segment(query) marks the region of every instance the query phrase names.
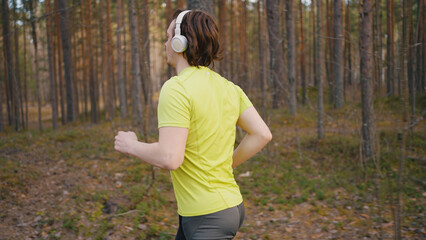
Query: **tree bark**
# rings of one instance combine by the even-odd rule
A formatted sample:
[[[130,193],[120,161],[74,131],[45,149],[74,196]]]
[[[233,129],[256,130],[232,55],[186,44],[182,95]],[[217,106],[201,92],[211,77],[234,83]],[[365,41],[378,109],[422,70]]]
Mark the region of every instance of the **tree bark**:
[[[416,42],[415,46],[416,46],[415,50],[416,54],[416,85],[416,92],[420,95],[424,93],[425,83],[425,70],[424,63],[425,65],[426,46],[425,48],[426,37],[425,24],[426,20],[425,13],[426,9],[426,5],[424,0],[417,0],[418,10],[418,16],[416,30]]]
[[[172,20],[173,14],[173,9],[172,2],[171,0],[167,0],[166,3],[165,13],[166,15],[166,26],[168,27]],[[174,75],[174,68],[171,66],[167,64],[167,78],[169,79]],[[164,79],[161,83],[161,86],[164,82]],[[179,6],[176,8],[180,8]]]
[[[333,44],[334,40],[332,39],[334,34],[333,33],[333,9],[330,4],[329,0],[326,0],[326,29],[327,37],[325,41],[326,42],[326,46],[325,63],[326,77],[329,89],[329,102],[330,104],[334,104],[335,98],[334,100],[335,95],[334,84],[334,65],[333,61],[334,57],[334,51]]]
[[[153,116],[152,95],[152,89],[150,69],[150,51],[149,28],[149,7],[148,0],[143,0],[141,10],[142,8],[142,13],[140,16],[139,20],[141,27],[141,33],[143,33],[140,38],[141,41],[139,58],[141,67],[141,78],[142,88],[144,100],[144,118],[145,116],[144,125],[144,135],[146,139],[149,130],[151,130],[151,126]]]
[[[20,127],[19,120],[18,101],[18,97],[15,90],[17,87],[15,79],[15,74],[13,71],[13,61],[11,51],[12,46],[10,40],[10,33],[9,8],[7,0],[2,0],[3,31],[4,47],[6,70],[7,75],[6,88],[8,91],[8,109],[9,123],[13,125],[14,129],[17,131]]]
[[[264,49],[265,44],[266,46],[265,38],[264,23],[263,25],[264,19],[262,14],[265,10],[265,3],[263,0],[259,0],[258,3],[257,7],[258,17],[258,29],[259,45],[258,49],[259,51],[260,73],[260,77],[259,79],[260,83],[261,95],[261,99],[262,115],[263,119],[266,119],[266,97],[267,99],[266,92],[266,70],[265,66],[266,64],[265,60],[266,60]]]
[[[361,19],[362,23],[360,37],[360,62],[361,86],[362,108],[362,122],[363,156],[365,160],[370,160],[375,152],[374,125],[373,93],[372,88],[372,58],[373,54],[372,49],[372,32],[373,0],[362,0],[362,6]]]
[[[36,10],[33,5],[33,1],[29,1],[29,5],[31,17],[31,33],[33,42],[34,52],[34,57],[35,75],[34,75],[36,82],[37,103],[38,109],[38,127],[41,132],[42,130],[42,119],[41,106],[40,85],[39,75],[38,56],[38,45],[37,32],[35,22],[35,14]]]
[[[110,0],[106,0],[106,5],[107,9],[106,24],[105,31],[106,29],[106,37],[107,39],[105,48],[106,54],[106,97],[106,120],[112,120],[114,117],[114,105],[115,100],[114,93],[114,81],[113,77],[114,70],[113,72],[114,67],[113,62],[112,40],[111,21],[111,7]],[[105,26],[100,26],[103,27]]]
[[[239,34],[239,72],[238,76],[240,85],[245,92],[249,92],[250,87],[250,83],[248,67],[247,46],[247,38],[246,15],[246,2],[244,1],[238,1],[238,6],[237,4],[239,16],[238,23],[239,21],[239,26],[238,30]]]
[[[23,94],[25,105],[25,124],[24,128],[28,128],[28,119],[29,121],[28,114],[28,104],[27,77],[27,56],[26,31],[26,26],[24,23],[23,30],[23,48],[24,52],[23,57],[24,61],[23,59],[24,76],[23,78],[24,86],[24,90],[23,88],[24,94]]]
[[[194,10],[197,9],[203,10],[210,14],[210,15],[214,17],[215,15],[214,1],[212,0],[187,0],[188,7],[186,8]]]
[[[322,58],[321,49],[322,44],[321,43],[321,0],[316,0],[317,12],[316,10],[317,15],[316,28],[317,31],[316,36],[316,59],[315,63],[317,72],[315,74],[317,86],[318,94],[318,116],[317,121],[318,135],[318,139],[322,139],[324,137],[323,120],[323,90],[321,77],[322,75],[322,69],[321,62]]]
[[[72,74],[74,70],[72,62],[72,57],[70,37],[69,28],[68,7],[67,0],[58,0],[59,15],[59,19],[61,35],[62,51],[63,61],[65,76],[66,94],[67,116],[67,122],[71,122],[75,120],[75,116],[73,115],[74,111],[74,106],[73,95],[74,87],[72,83]]]
[[[342,0],[334,0],[334,56],[333,60],[334,66],[333,71],[334,69],[334,91],[335,89],[334,106],[336,108],[341,108],[344,106],[344,102],[343,91],[344,91],[343,84],[343,41],[342,18]]]
[[[279,4],[277,0],[267,0],[266,3],[269,41],[270,61],[270,80],[273,86],[272,93],[272,108],[277,109],[279,105],[281,98],[281,79],[283,76],[283,69],[284,65],[283,58],[283,52],[282,41],[283,41],[280,23]]]
[[[123,55],[121,43],[121,33],[123,30],[123,21],[122,16],[123,12],[122,5],[122,0],[118,0],[116,6],[116,10],[117,14],[116,18],[117,24],[116,41],[117,47],[117,62],[118,90],[120,109],[120,115],[122,119],[126,118],[128,114],[127,101],[125,92],[126,88],[124,80],[123,69],[123,64],[122,55]]]
[[[301,101],[304,106],[306,103],[306,85],[305,66],[305,59],[304,40],[305,42],[304,35],[304,23],[303,19],[304,19],[303,15],[303,11],[304,5],[302,0],[300,0],[299,3],[299,9],[300,29],[300,40],[299,47],[300,71],[300,75],[302,91],[302,97]]]
[[[227,48],[228,48],[228,34],[227,29],[228,31],[227,24],[229,20],[228,19],[228,14],[227,1],[225,0],[220,0],[218,1],[219,13],[219,34],[221,42],[221,45],[224,50],[224,57],[219,66],[219,73],[226,78],[229,78],[229,56]]]
[[[236,79],[235,62],[235,36],[235,10],[235,2],[234,0],[230,0],[230,47],[230,80],[235,83],[236,83]]]
[[[98,94],[99,92],[98,86],[95,75],[95,67],[92,38],[92,13],[91,8],[92,4],[92,0],[87,0],[86,3],[86,11],[85,9],[86,17],[85,15],[86,21],[85,20],[86,25],[85,32],[86,30],[87,41],[86,45],[88,46],[87,50],[88,62],[89,94],[90,104],[91,107],[90,110],[91,122],[96,124],[99,120]]]
[[[129,20],[131,40],[131,54],[132,62],[131,60],[132,70],[132,123],[138,127],[141,134],[142,133],[143,127],[142,118],[141,93],[140,71],[139,58],[138,41],[139,37],[138,34],[138,30],[136,26],[136,16],[135,5],[134,0],[130,0],[128,7],[129,9]]]
[[[415,84],[414,63],[413,61],[414,57],[413,48],[414,44],[413,27],[413,13],[412,15],[413,4],[412,0],[408,0],[407,2],[408,8],[407,14],[408,22],[406,26],[408,27],[408,44],[407,55],[408,53],[407,62],[407,74],[408,80],[409,98],[411,114],[410,123],[413,123],[415,120]]]
[[[406,1],[402,1],[402,9],[401,13],[402,21],[402,29],[401,48],[400,65],[401,87],[400,92],[401,100],[403,104],[402,120],[403,124],[402,127],[402,131],[398,136],[401,143],[401,153],[399,161],[398,172],[396,183],[397,191],[397,199],[395,211],[394,216],[395,217],[394,222],[394,239],[398,240],[402,239],[401,232],[403,214],[402,213],[403,209],[402,204],[403,178],[404,170],[404,165],[406,157],[406,133],[408,122],[408,113],[409,97],[407,75],[408,71],[407,64],[408,62],[407,57],[407,10]],[[412,11],[410,8],[408,12]]]
[[[73,66],[73,70],[71,73],[71,77],[73,89],[72,93],[73,105],[73,114],[74,120],[77,120],[79,116],[79,85],[77,73],[78,68],[77,65],[77,50],[76,29],[75,25],[76,19],[76,9],[75,5],[77,0],[73,0],[70,7],[69,13],[70,19],[69,18],[70,45],[72,49],[71,52],[73,57],[71,59],[72,63],[70,64]]]
[[[88,114],[88,69],[87,64],[88,66],[87,59],[88,57],[86,49],[87,40],[86,27],[87,29],[86,22],[86,17],[85,2],[80,2],[80,6],[81,12],[80,16],[81,26],[81,56],[80,61],[81,59],[81,65],[83,73],[82,79],[83,87],[83,99],[84,103],[83,106],[84,108],[83,121],[85,121]]]
[[[66,122],[65,103],[64,82],[62,68],[62,46],[61,41],[60,26],[59,13],[58,0],[55,0],[55,17],[56,33],[56,37],[57,47],[58,57],[57,61],[53,61],[58,64],[57,68],[58,70],[59,88],[61,116],[61,122],[64,126]]]
[[[7,109],[8,120],[8,124],[11,125],[16,121],[14,119],[13,108],[13,64],[11,52],[10,32],[9,9],[8,0],[2,0],[2,6],[1,11],[2,9],[3,29],[3,49],[4,57],[5,79],[6,105]]]
[[[393,96],[394,94],[394,17],[393,4],[393,0],[387,0],[387,70],[386,75],[387,73],[386,90],[387,96]]]
[[[107,110],[109,103],[107,98],[108,86],[108,81],[109,83],[108,76],[108,70],[106,65],[108,64],[107,57],[108,53],[107,52],[105,31],[104,10],[104,5],[105,1],[99,1],[99,10],[98,14],[99,22],[98,28],[99,26],[99,31],[100,51],[101,57],[100,62],[101,60],[100,70],[101,72],[100,77],[101,93],[102,98],[101,103],[105,104],[104,105],[105,115],[105,118],[108,111]],[[99,59],[97,56],[96,61]]]
[[[315,3],[313,0],[311,3],[311,13],[312,29],[312,33],[311,31],[312,37],[312,77],[314,85],[315,86],[317,86],[318,85],[316,81],[317,80],[316,75],[317,70],[316,69],[316,27],[315,22],[316,24],[315,13],[315,7],[316,9]]]
[[[52,26],[52,20],[50,16],[49,16],[51,11],[51,1],[49,0],[45,0],[45,15],[48,16],[46,19],[46,28],[47,42],[48,54],[49,76],[50,95],[52,114],[52,127],[55,131],[56,130],[58,126],[58,109],[57,94],[56,89],[57,91],[56,81],[54,71],[54,60],[53,58],[54,52],[52,49],[52,36],[51,32]]]
[[[344,69],[346,71],[344,84],[351,85],[352,85],[352,67],[351,56],[352,58],[351,49],[351,42],[350,27],[349,29],[350,24],[350,20],[349,3],[348,3],[346,7],[346,11],[345,20],[346,21],[345,28],[345,55],[345,63],[346,65]],[[346,93],[346,89],[345,87],[345,91]]]
[[[374,33],[375,39],[374,50],[375,72],[376,88],[378,93],[382,92],[381,91],[382,85],[382,67],[383,69],[382,62],[382,31],[381,24],[382,20],[381,13],[381,0],[377,0],[376,2],[375,0],[375,28],[374,26],[375,35]]]
[[[18,23],[19,19],[18,14],[18,10],[16,4],[16,0],[13,0],[14,12],[14,43],[14,50],[15,56],[14,58],[15,62],[14,66],[15,74],[15,78],[14,80],[16,85],[14,89],[17,97],[17,103],[16,101],[17,108],[16,110],[18,111],[16,115],[19,120],[20,129],[25,127],[24,120],[23,112],[22,97],[21,76],[20,71],[21,73],[20,66],[20,60],[19,62],[20,57],[19,34]]]
[[[181,9],[181,10],[185,9],[185,0],[177,0],[176,3],[176,7],[177,9]]]
[[[285,5],[287,13],[286,14],[286,21],[287,39],[288,39],[287,43],[288,71],[289,93],[289,106],[290,114],[295,115],[296,113],[296,82],[295,84],[296,76],[296,53],[295,34],[294,11],[293,0],[286,0]]]

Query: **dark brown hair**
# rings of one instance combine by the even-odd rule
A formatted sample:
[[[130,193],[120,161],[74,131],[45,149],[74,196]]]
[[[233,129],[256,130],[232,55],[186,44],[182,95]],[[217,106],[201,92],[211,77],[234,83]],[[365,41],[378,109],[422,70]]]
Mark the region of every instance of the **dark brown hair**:
[[[218,28],[212,17],[207,13],[201,10],[193,10],[187,13],[186,13],[182,20],[181,26],[181,34],[187,38],[188,42],[188,48],[183,54],[183,55],[191,66],[209,66],[215,60],[222,60],[222,49],[219,40]],[[182,10],[177,9],[172,17],[174,21],[182,11]],[[174,36],[174,29],[173,34]]]

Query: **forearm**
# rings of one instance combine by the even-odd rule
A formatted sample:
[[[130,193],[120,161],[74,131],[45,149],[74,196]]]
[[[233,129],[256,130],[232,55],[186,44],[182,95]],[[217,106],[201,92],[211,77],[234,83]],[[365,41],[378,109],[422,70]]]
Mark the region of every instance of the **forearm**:
[[[171,157],[167,156],[167,152],[162,148],[158,142],[154,143],[146,143],[138,141],[134,141],[131,145],[129,150],[129,154],[139,158],[145,162],[149,164],[163,169],[167,169],[169,170],[173,168],[171,165],[170,158]]]
[[[259,135],[251,134],[247,134],[243,139],[238,146],[234,151],[233,158],[233,163],[232,167],[234,168],[238,166],[253,156],[263,148],[271,139],[270,137],[267,137]]]

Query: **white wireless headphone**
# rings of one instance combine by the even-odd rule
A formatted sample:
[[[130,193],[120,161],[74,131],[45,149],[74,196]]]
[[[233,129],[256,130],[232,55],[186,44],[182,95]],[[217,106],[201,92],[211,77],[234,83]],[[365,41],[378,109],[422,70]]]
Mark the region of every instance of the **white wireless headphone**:
[[[181,35],[181,30],[180,26],[182,22],[183,18],[185,14],[191,11],[192,10],[188,10],[181,12],[178,16],[176,20],[175,35],[172,39],[171,41],[171,45],[173,50],[178,53],[180,53],[184,52],[187,48],[188,46],[187,39],[185,36]]]

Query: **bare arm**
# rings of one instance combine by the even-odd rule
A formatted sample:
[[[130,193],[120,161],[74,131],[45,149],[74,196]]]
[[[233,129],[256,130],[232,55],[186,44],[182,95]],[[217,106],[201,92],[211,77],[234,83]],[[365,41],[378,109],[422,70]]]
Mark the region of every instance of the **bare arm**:
[[[243,139],[239,145],[235,150],[233,156],[233,163],[232,167],[234,168],[238,166],[253,156],[258,152],[272,139],[272,135],[267,125],[262,119],[254,107],[252,106],[244,111],[240,116],[236,124],[248,133]]]
[[[188,128],[172,127],[163,127],[159,129],[159,141],[155,143],[146,143],[138,141],[135,132],[126,132],[120,131],[115,138],[115,142],[114,146],[117,151],[135,156],[152,165],[158,167],[165,169],[174,170],[180,167],[183,162],[187,137],[188,135]]]

